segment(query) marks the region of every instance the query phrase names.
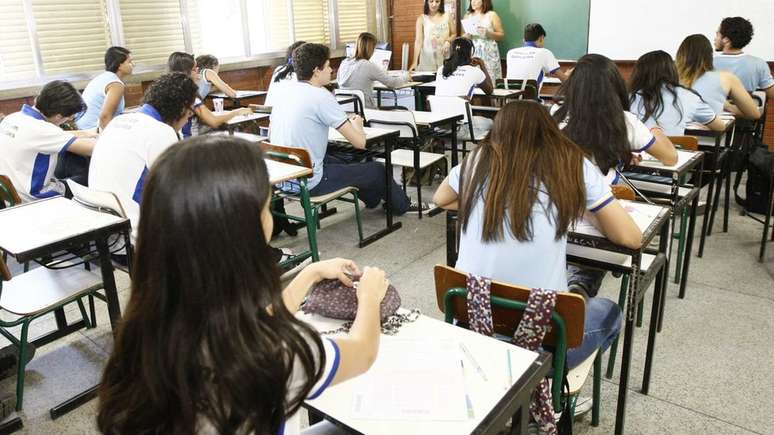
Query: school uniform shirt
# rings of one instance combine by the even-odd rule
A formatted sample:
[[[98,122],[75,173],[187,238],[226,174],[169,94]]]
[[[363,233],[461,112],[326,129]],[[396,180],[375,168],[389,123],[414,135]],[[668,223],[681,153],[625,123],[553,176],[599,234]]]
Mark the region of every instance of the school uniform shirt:
[[[288,67],[285,65],[281,65],[275,69],[271,77],[264,104],[267,106],[273,106],[276,98],[276,95],[280,93],[282,88],[284,88],[287,83],[298,82],[295,73],[288,74],[283,80],[275,81],[278,75]]]
[[[404,84],[408,81],[408,74],[403,74],[399,76],[391,76],[370,60],[364,59],[346,58],[341,63],[337,72],[337,81],[340,89],[358,90],[363,92],[365,107],[371,109],[377,109],[377,102],[373,96],[374,83],[379,82],[390,88],[395,88]]]
[[[51,197],[65,193],[64,184],[53,177],[58,160],[59,153],[66,151],[76,139],[74,135],[47,121],[38,110],[25,104],[20,111],[6,116],[0,123],[0,173],[8,176],[24,202]]]
[[[567,291],[566,258],[566,236],[556,240],[556,225],[553,216],[555,210],[547,191],[541,187],[531,213],[533,238],[528,241],[520,241],[511,234],[507,218],[503,224],[503,240],[484,242],[482,238],[484,213],[484,195],[479,195],[473,205],[466,230],[461,231],[458,258],[455,267],[459,270],[488,278],[531,288],[542,288],[560,291]],[[583,165],[584,182],[586,193],[586,210],[596,213],[614,200],[611,190],[598,168],[590,161],[584,158]],[[459,194],[460,176],[460,165],[451,170],[449,176],[449,186]],[[465,179],[469,179],[470,173],[466,172]]]
[[[705,125],[711,123],[716,117],[715,111],[696,94],[687,89],[679,87],[675,89],[677,98],[664,87],[661,92],[663,104],[662,112],[657,118],[651,117],[644,119],[645,113],[644,102],[640,94],[635,94],[630,109],[649,128],[660,127],[667,136],[682,136],[688,122],[695,122]],[[675,107],[675,99],[680,110]]]
[[[560,65],[551,51],[544,48],[538,47],[532,42],[527,42],[524,46],[509,50],[506,56],[507,60],[507,78],[511,79],[528,80],[537,80],[538,89],[540,89],[545,75],[553,73],[560,69]]]
[[[746,90],[750,92],[757,90],[764,90],[774,86],[774,79],[768,66],[764,60],[754,56],[743,53],[735,54],[724,54],[720,53],[715,56],[713,61],[715,69],[729,71],[736,75],[742,82]]]
[[[174,128],[163,122],[157,110],[147,103],[136,112],[121,115],[113,120],[101,134],[92,154],[89,171],[89,187],[96,190],[114,193],[118,198],[132,224],[132,239],[136,236],[139,220],[143,189],[149,169],[162,152],[179,140]]]
[[[723,113],[724,105],[728,96],[728,92],[724,89],[721,78],[721,73],[717,71],[707,71],[694,81],[692,87],[712,109],[717,116]]]
[[[308,183],[309,190],[315,188],[323,176],[323,162],[327,149],[329,128],[339,129],[348,119],[347,115],[332,94],[324,88],[314,86],[305,81],[299,82],[288,81],[276,97],[270,118],[270,142],[276,145],[303,148],[309,151],[313,166],[313,176]]]
[[[89,82],[83,92],[82,97],[87,106],[87,110],[84,113],[76,122],[79,129],[83,130],[97,128],[99,125],[99,119],[106,96],[106,90],[109,85],[113,83],[123,84],[120,78],[115,73],[108,71],[104,71]],[[125,105],[124,97],[122,96],[114,114],[115,117],[123,112]]]
[[[325,337],[321,337],[325,359],[325,364],[323,368],[322,375],[318,381],[312,388],[305,400],[312,400],[318,398],[330,386],[338,371],[340,366],[340,351],[338,346],[332,339]],[[300,390],[306,381],[304,368],[297,357],[294,362],[292,375],[288,381],[289,389],[288,387],[289,398],[297,396]],[[279,435],[299,435],[301,432],[301,423],[300,416],[296,413],[288,418],[279,431]],[[196,432],[199,435],[215,435],[218,433],[216,429],[208,420],[202,419]],[[321,362],[321,357],[318,353],[317,346],[308,338],[309,347],[312,349],[316,368]],[[243,433],[241,430],[237,433]]]
[[[446,96],[471,97],[475,88],[486,80],[486,75],[480,68],[470,65],[464,65],[458,67],[452,74],[447,77],[443,77],[443,67],[438,69],[436,77],[436,84],[435,95]]]

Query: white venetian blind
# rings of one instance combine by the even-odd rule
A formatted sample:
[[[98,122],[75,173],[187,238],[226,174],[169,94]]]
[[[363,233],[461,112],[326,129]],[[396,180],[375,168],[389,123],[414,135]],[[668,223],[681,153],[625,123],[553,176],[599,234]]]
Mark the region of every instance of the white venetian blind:
[[[36,73],[32,47],[28,32],[23,4],[22,0],[1,0],[0,5],[0,82],[29,79],[36,77]]]
[[[99,71],[104,69],[104,53],[110,45],[110,39],[104,0],[31,0],[37,35],[45,74],[50,75],[87,71]]]
[[[359,34],[368,31],[368,3],[364,0],[338,0],[338,12],[339,40],[342,44],[356,41]]]
[[[182,25],[180,4],[179,0],[120,0],[120,9],[122,18],[125,43],[125,47],[132,51],[133,57],[137,63],[154,65],[165,64],[169,55],[175,51],[185,51],[185,45]]]
[[[255,22],[266,23],[267,32],[262,37],[255,32],[257,38],[253,39],[253,50],[260,47],[267,51],[273,49],[283,49],[291,45],[290,34],[289,5],[288,0],[269,0],[268,5],[268,20],[263,21],[263,16],[257,6],[254,9],[249,18],[251,22]],[[253,27],[250,31],[258,30]]]
[[[293,19],[295,38],[296,41],[300,40],[324,44],[330,44],[330,28],[328,18],[328,0],[293,0]]]

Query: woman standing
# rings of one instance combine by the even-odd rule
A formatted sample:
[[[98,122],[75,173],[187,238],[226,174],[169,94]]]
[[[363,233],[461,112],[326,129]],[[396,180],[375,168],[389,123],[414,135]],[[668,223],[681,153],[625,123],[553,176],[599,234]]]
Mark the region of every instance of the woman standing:
[[[417,18],[413,60],[409,71],[435,71],[442,66],[448,51],[450,42],[457,36],[454,26],[450,21],[450,15],[444,12],[444,0],[425,0],[423,14]]]
[[[471,0],[471,1],[464,19],[468,20],[470,19],[477,20],[477,34],[466,34],[465,36],[472,39],[475,47],[475,51],[474,56],[483,59],[490,74],[493,80],[502,79],[502,69],[497,41],[498,42],[504,39],[505,34],[500,17],[493,9],[491,0]]]

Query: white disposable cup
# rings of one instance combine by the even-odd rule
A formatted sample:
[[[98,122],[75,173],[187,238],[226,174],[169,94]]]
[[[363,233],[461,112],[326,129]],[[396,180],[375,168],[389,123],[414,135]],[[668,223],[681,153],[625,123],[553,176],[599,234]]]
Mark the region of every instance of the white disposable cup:
[[[214,98],[213,101],[213,105],[216,113],[218,113],[223,112],[224,108],[224,102],[223,98]]]

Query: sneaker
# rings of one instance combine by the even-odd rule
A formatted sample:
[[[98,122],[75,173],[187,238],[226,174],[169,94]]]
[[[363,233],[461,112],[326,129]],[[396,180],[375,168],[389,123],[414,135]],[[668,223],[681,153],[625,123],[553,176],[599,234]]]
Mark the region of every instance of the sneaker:
[[[280,248],[270,247],[272,253],[272,257],[275,263],[281,264],[289,259],[293,256],[293,251],[288,248]]]
[[[424,202],[420,203],[412,201],[406,213],[409,214],[418,214],[421,209],[423,214],[426,213],[436,206],[431,203]]]
[[[583,397],[580,396],[576,398],[574,410],[574,421],[580,418],[591,410],[593,406],[593,399],[590,397]],[[561,418],[563,412],[555,413],[555,420],[558,422]]]
[[[4,379],[11,376],[17,373],[18,361],[19,352],[17,346],[9,345],[0,350],[0,379]],[[25,366],[33,358],[37,348],[32,344],[28,342],[27,347],[27,352]]]

